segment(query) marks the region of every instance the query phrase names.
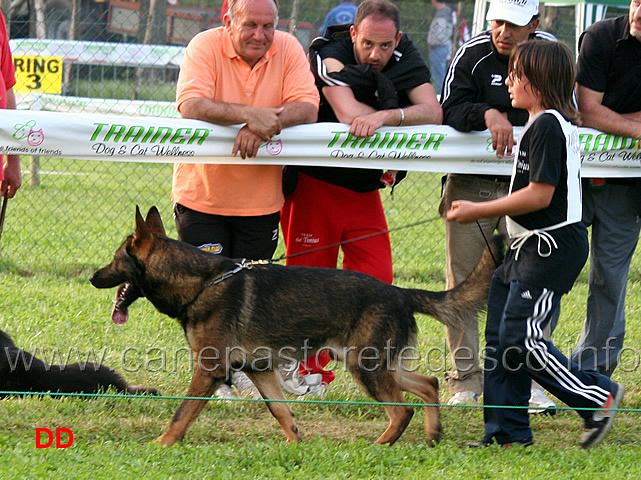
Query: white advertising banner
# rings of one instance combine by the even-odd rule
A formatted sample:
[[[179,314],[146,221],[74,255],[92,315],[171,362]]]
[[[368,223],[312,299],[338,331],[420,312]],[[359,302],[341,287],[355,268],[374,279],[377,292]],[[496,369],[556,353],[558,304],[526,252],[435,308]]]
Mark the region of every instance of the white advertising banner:
[[[81,41],[53,39],[10,39],[10,46],[13,56],[20,56],[24,55],[46,57],[62,57],[65,63],[91,64],[142,67],[165,67],[170,66],[178,68],[184,55],[185,46],[141,44],[135,44],[112,42]]]
[[[347,124],[325,123],[297,126],[286,129],[261,146],[257,158],[244,160],[230,155],[239,126],[223,127],[200,121],[170,118],[15,110],[0,114],[0,154],[36,155],[94,160],[149,162],[167,162],[248,164],[310,165],[394,169],[399,170],[510,175],[512,159],[498,160],[492,150],[490,131],[461,133],[447,126],[431,125],[381,128],[371,137],[365,139],[351,136]],[[579,129],[584,177],[641,177],[641,156],[636,140],[583,128]]]

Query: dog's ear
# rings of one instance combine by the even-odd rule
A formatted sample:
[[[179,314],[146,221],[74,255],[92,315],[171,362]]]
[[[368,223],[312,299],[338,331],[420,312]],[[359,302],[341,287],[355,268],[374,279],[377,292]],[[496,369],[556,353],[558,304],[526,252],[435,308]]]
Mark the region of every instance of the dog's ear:
[[[140,212],[139,206],[136,206],[136,226],[135,231],[133,236],[134,244],[138,244],[142,242],[146,238],[150,238],[152,231],[148,227]]]
[[[154,205],[149,210],[146,219],[146,224],[149,229],[153,232],[166,236],[166,234],[163,223],[158,210]]]

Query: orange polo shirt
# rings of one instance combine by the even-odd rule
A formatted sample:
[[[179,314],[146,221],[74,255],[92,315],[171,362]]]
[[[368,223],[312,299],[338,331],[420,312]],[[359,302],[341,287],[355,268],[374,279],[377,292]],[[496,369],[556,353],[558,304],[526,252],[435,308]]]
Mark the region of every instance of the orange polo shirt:
[[[303,48],[293,35],[276,30],[272,46],[261,60],[252,68],[239,57],[233,47],[229,33],[223,26],[200,33],[194,37],[187,47],[178,78],[176,99],[179,112],[183,102],[191,98],[204,97],[257,107],[278,107],[288,102],[303,101],[319,106],[319,96]],[[191,209],[204,213],[231,216],[254,216],[271,214],[280,210],[284,201],[282,190],[282,167],[278,165],[233,165],[176,163],[174,167],[171,200]]]

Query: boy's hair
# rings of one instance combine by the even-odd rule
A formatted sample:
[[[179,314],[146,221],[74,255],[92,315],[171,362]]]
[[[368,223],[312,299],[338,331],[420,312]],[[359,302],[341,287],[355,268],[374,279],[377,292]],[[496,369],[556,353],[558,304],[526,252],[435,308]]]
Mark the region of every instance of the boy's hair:
[[[371,15],[375,15],[378,17],[388,18],[394,21],[397,32],[400,31],[400,12],[398,7],[394,4],[386,0],[364,0],[358,7],[355,15],[354,26],[357,29],[365,18]]]
[[[579,126],[580,120],[573,98],[575,79],[575,63],[572,52],[563,42],[544,40],[530,40],[517,45],[511,53],[509,63],[509,72],[518,78],[527,78],[533,90],[540,95],[541,102],[544,108],[557,110],[565,119]]]

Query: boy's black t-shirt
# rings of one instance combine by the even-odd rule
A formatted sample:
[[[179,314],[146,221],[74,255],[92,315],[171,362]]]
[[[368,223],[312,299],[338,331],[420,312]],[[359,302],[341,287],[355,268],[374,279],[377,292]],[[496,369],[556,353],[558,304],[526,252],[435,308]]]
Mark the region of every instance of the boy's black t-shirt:
[[[555,115],[544,112],[523,130],[519,142],[513,175],[512,192],[525,187],[531,182],[541,182],[555,185],[555,191],[550,205],[543,209],[523,215],[513,216],[513,220],[528,230],[543,229],[567,221],[571,207],[581,203],[580,180],[568,181],[568,175],[578,175],[580,171],[577,164],[568,170],[570,140]],[[541,288],[547,288],[559,293],[564,293],[570,290],[587,259],[588,251],[587,228],[579,221],[548,231],[557,247],[548,244],[536,234],[527,239],[519,251],[509,249],[501,273],[507,281],[517,280]],[[552,252],[547,256],[543,256],[539,253]],[[574,157],[574,162],[581,161]]]

